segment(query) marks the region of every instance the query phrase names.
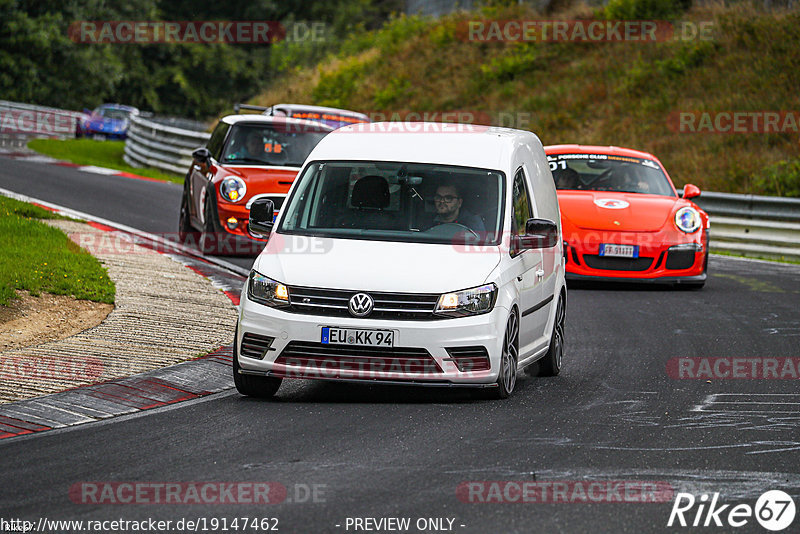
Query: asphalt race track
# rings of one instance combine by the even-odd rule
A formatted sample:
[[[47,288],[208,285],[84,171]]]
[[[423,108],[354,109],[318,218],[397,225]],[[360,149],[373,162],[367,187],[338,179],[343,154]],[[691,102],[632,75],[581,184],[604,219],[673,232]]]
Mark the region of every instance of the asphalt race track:
[[[671,358],[800,358],[800,266],[713,257],[708,284],[700,291],[621,286],[570,287],[564,372],[554,379],[522,378],[508,401],[481,401],[469,390],[404,388],[285,380],[274,401],[246,399],[231,391],[135,415],[0,442],[0,463],[4,477],[0,495],[4,517],[89,520],[278,518],[279,532],[355,532],[353,518],[411,518],[449,518],[454,532],[590,532],[697,531],[693,528],[666,527],[675,496],[656,503],[584,502],[468,502],[457,490],[469,481],[655,481],[698,497],[718,493],[721,504],[753,504],[767,490],[785,490],[800,506],[800,392],[797,379],[676,379],[667,372]],[[0,158],[0,187],[63,205],[151,232],[175,232],[180,196],[180,186],[89,174],[66,168]],[[279,504],[77,504],[70,499],[69,489],[79,482],[190,482],[270,482],[285,485],[288,497]],[[752,518],[741,528],[707,526],[705,532],[767,532]],[[694,521],[696,506],[685,517]]]

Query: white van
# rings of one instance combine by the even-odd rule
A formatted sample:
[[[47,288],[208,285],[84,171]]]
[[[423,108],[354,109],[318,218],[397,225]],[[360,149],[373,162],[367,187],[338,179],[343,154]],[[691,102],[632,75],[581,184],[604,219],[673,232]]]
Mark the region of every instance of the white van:
[[[234,349],[233,365],[236,388],[244,395],[267,397],[275,394],[284,378],[295,378],[489,388],[490,395],[505,399],[514,389],[518,371],[525,369],[539,376],[555,376],[561,369],[566,304],[565,267],[558,201],[552,175],[539,138],[534,133],[503,128],[439,123],[375,123],[346,126],[324,137],[308,157],[275,222],[270,199],[254,201],[250,213],[250,233],[270,239],[255,263],[242,293]]]

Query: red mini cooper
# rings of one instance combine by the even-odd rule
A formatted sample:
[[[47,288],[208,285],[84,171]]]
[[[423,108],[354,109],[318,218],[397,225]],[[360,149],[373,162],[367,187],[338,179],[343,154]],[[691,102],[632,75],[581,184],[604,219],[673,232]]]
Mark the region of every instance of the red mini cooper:
[[[264,241],[254,239],[247,231],[250,206],[255,199],[266,198],[272,200],[277,214],[290,187],[306,157],[322,138],[335,129],[321,122],[285,117],[249,114],[226,116],[220,120],[206,146],[193,151],[193,161],[185,179],[179,219],[179,234],[183,243],[194,243],[204,254],[225,255],[257,255],[263,247]]]

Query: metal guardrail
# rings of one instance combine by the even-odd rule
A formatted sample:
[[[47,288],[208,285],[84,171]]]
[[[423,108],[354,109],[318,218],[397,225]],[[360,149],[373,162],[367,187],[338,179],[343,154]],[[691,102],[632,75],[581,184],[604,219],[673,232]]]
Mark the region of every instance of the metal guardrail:
[[[728,252],[753,257],[800,261],[800,199],[710,192],[704,192],[694,201],[711,216],[710,247],[712,252]]]
[[[181,175],[186,173],[192,161],[191,153],[194,149],[205,145],[210,137],[209,133],[200,130],[205,127],[201,123],[180,119],[147,119],[140,117],[132,117],[125,145],[123,157],[126,163],[134,167],[151,167]]]
[[[70,138],[75,136],[77,121],[84,115],[80,112],[36,105],[0,100],[0,133],[6,138],[14,138],[23,141],[32,137],[47,137]]]

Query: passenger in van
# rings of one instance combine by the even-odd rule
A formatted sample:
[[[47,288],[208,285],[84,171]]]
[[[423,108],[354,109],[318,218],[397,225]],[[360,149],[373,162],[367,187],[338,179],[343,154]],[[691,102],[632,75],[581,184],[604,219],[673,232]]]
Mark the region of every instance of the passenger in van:
[[[485,233],[485,228],[481,218],[465,209],[462,209],[463,199],[457,186],[452,183],[443,183],[439,185],[433,198],[436,212],[436,216],[433,219],[432,226],[440,225],[450,223],[464,225],[479,234]]]

